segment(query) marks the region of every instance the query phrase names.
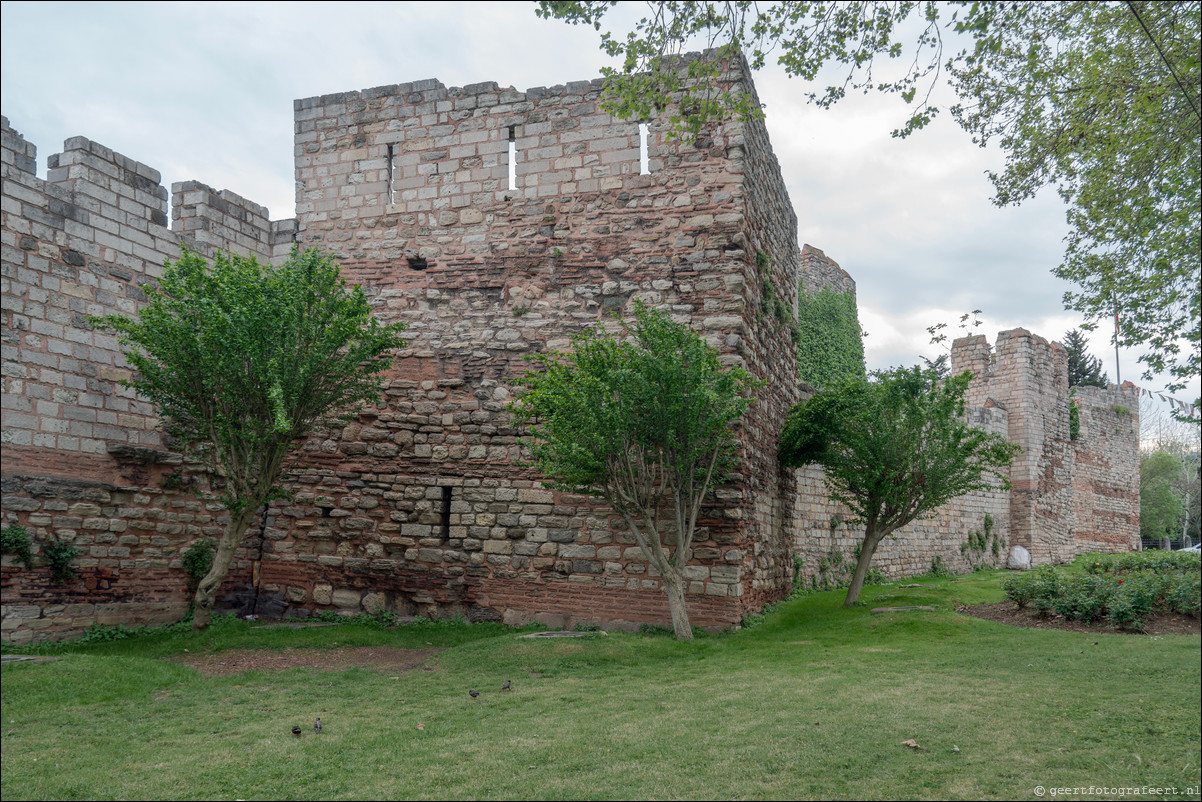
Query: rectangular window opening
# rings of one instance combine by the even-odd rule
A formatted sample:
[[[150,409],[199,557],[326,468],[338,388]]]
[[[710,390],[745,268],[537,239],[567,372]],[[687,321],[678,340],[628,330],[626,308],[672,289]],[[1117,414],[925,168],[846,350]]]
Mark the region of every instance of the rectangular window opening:
[[[394,166],[395,160],[394,145],[390,142],[387,147],[387,192],[388,204],[391,205],[395,202],[394,191]]]
[[[647,123],[641,121],[638,125],[639,133],[639,175],[646,175],[650,174],[649,164],[648,141],[649,128]]]
[[[441,536],[443,540],[450,540],[451,511],[452,488],[448,486],[443,486],[442,492]]]
[[[517,190],[516,173],[516,163],[517,159],[516,146],[516,127],[511,125],[508,129],[508,190]]]

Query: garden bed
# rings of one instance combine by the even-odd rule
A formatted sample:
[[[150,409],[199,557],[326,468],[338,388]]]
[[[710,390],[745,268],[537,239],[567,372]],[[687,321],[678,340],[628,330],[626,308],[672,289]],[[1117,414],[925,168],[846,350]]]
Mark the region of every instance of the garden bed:
[[[248,671],[279,671],[301,667],[332,671],[360,668],[398,672],[429,669],[425,663],[442,649],[410,649],[386,647],[344,647],[324,649],[302,648],[268,649],[235,649],[215,653],[187,654],[174,658],[174,661],[194,668],[206,676],[227,676]]]
[[[1144,635],[1202,635],[1202,621],[1186,615],[1171,613],[1151,614],[1144,617],[1141,630],[1126,629],[1114,626],[1102,621],[1091,624],[1070,620],[1055,614],[1041,616],[1038,611],[1030,608],[1019,608],[1014,602],[1005,601],[994,604],[968,605],[956,607],[958,612],[975,617],[1014,626],[1088,633],[1109,633]]]

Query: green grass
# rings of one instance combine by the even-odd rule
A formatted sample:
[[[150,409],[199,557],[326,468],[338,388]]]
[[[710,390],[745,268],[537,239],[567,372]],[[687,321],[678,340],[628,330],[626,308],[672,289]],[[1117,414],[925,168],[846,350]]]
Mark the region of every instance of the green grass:
[[[359,625],[286,631],[225,620],[205,634],[164,633],[108,643],[58,648],[57,662],[3,666],[1,791],[4,799],[111,798],[525,798],[656,799],[723,798],[1035,798],[1034,786],[1175,786],[1197,799],[1200,774],[1200,638],[1085,634],[1011,628],[954,614],[953,605],[1001,600],[996,573],[954,579],[922,579],[918,588],[866,587],[864,606],[843,610],[841,590],[793,598],[751,629],[681,643],[659,635],[611,635],[574,639],[521,640],[502,626],[429,624],[389,630]],[[445,647],[427,670],[400,674],[370,670],[255,672],[209,679],[162,657],[235,648],[330,647],[343,646]],[[935,605],[938,611],[869,616],[870,606]],[[294,722],[306,727],[321,714],[326,732],[295,738],[287,732]],[[912,737],[923,747],[918,752],[900,745]],[[499,692],[503,680],[513,679],[514,691]]]

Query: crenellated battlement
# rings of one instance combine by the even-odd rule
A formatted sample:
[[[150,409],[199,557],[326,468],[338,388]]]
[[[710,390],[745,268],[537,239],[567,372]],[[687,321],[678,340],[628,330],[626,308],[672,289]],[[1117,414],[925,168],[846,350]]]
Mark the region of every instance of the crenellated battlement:
[[[86,479],[108,476],[113,466],[108,454],[112,447],[161,447],[154,410],[119,384],[130,373],[115,337],[92,330],[87,317],[112,313],[133,314],[145,299],[144,288],[157,280],[165,260],[178,258],[182,243],[209,256],[217,249],[250,254],[268,261],[290,248],[296,221],[268,221],[266,209],[227,191],[219,192],[197,182],[174,183],[175,230],[167,229],[167,194],[159,171],[82,136],[66,140],[62,152],[49,156],[46,180],[36,176],[37,148],[13,129],[5,116],[2,127],[4,272],[4,468],[19,461],[24,470]]]
[[[606,228],[608,212],[645,209],[658,217],[735,210],[742,198],[743,124],[731,121],[690,142],[669,141],[665,122],[620,120],[599,109],[602,79],[518,91],[489,82],[451,88],[433,79],[297,100],[294,104],[297,204],[301,241],[321,244],[345,259],[388,259],[407,252],[424,260],[478,261],[543,247],[550,241],[588,232],[589,217]],[[565,216],[560,209],[569,200],[596,214]],[[726,82],[746,81],[742,65],[734,65],[720,79]],[[627,232],[612,231],[631,245]]]
[[[185,181],[172,184],[172,230],[209,257],[217,250],[255,256],[263,261],[273,261],[285,257],[295,239],[296,219],[270,221],[268,209],[228,190],[217,190],[198,181]]]

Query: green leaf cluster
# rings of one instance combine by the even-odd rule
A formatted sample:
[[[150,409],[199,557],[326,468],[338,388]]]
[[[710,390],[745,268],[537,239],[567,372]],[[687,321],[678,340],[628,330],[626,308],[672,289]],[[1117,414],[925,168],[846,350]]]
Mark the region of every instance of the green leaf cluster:
[[[973,572],[995,567],[1000,559],[1002,543],[998,533],[994,531],[995,522],[991,514],[986,513],[983,520],[983,524],[981,529],[971,531],[966,540],[961,546],[961,553],[968,563]]]
[[[194,589],[199,582],[211,569],[214,559],[217,542],[214,538],[207,537],[197,540],[183,552],[181,560],[184,571],[188,578],[189,586]]]
[[[531,359],[538,365],[521,380],[526,389],[511,406],[520,423],[535,425],[535,436],[530,445],[536,465],[554,488],[606,498],[620,512],[654,509],[663,493],[680,493],[700,501],[698,493],[724,480],[738,457],[733,427],[750,405],[751,378],[738,367],[723,368],[716,352],[697,335],[662,312],[638,304],[632,324],[624,325],[624,337],[616,336],[600,325],[589,327],[572,339],[572,352],[537,355]]]
[[[31,550],[32,540],[27,529],[18,523],[0,528],[0,552],[12,554],[27,568],[32,568],[34,564]]]
[[[379,396],[380,374],[392,363],[391,350],[404,346],[401,323],[384,325],[374,318],[362,288],[348,287],[332,257],[315,248],[300,252],[296,247],[279,266],[259,264],[256,259],[218,252],[212,263],[184,247],[179,260],[166,263],[159,286],[147,290],[147,302],[133,318],[114,315],[91,319],[97,328],[116,332],[126,358],[136,372],[126,384],[155,406],[168,433],[211,471],[222,490],[221,501],[231,513],[209,569],[196,586],[193,628],[206,629],[218,588],[228,572],[236,549],[255,514],[271,498],[284,496],[278,484],[287,457],[312,428]]]
[[[1142,454],[1140,460],[1140,537],[1147,542],[1156,544],[1166,537],[1172,539],[1180,536],[1182,520],[1186,511],[1185,503],[1177,487],[1181,480],[1183,472],[1182,463],[1173,455],[1162,450],[1148,454]]]
[[[1198,2],[1076,2],[974,4],[969,16],[978,23],[974,49],[949,66],[954,86],[964,102],[952,109],[953,116],[981,144],[997,141],[1006,155],[1005,170],[991,173],[998,205],[1022,202],[1046,185],[1055,185],[1068,208],[1069,233],[1064,263],[1054,273],[1080,287],[1065,294],[1065,305],[1097,321],[1118,315],[1120,345],[1146,347],[1142,360],[1150,373],[1169,373],[1173,390],[1200,374],[1200,291],[1198,276],[1202,261],[1202,40],[1202,5]]]
[[[1084,573],[1072,573],[1059,566],[1044,566],[1034,571],[1013,575],[1003,580],[1002,588],[1008,598],[1021,608],[1029,606],[1046,615],[1054,613],[1067,619],[1089,623],[1104,620],[1112,625],[1139,630],[1145,616],[1158,613],[1177,613],[1197,617],[1202,606],[1202,578],[1197,569],[1197,555],[1191,555],[1194,559],[1193,566],[1146,568],[1134,566],[1120,572],[1088,571]]]
[[[606,54],[621,59],[621,67],[602,69],[607,82],[602,108],[624,119],[652,119],[666,112],[674,135],[697,134],[710,122],[733,117],[748,120],[762,117],[762,110],[754,98],[730,88],[715,88],[724,61],[745,54],[752,69],[760,69],[773,54],[789,73],[812,81],[824,65],[832,61],[849,66],[843,82],[807,93],[808,100],[826,108],[845,96],[848,90],[874,89],[900,95],[906,103],[914,102],[924,81],[938,73],[941,44],[937,23],[938,14],[933,3],[903,2],[846,3],[822,2],[760,4],[751,2],[666,2],[649,4],[650,12],[623,38],[601,28],[606,13],[616,4],[607,0],[560,2],[542,0],[537,15],[591,26],[601,32],[601,47]],[[927,65],[917,59],[901,78],[889,81],[873,80],[872,66],[878,55],[892,61],[902,55],[902,45],[895,40],[894,29],[918,9],[928,23],[918,37],[918,49],[933,54]],[[937,111],[926,103],[927,89],[920,109],[906,125],[906,131],[923,127]],[[699,41],[712,50],[698,59],[680,62],[682,51]]]
[[[1070,390],[1068,402],[1070,440],[1075,441],[1080,438],[1081,421],[1080,416],[1080,399],[1076,398],[1075,389]]]
[[[842,380],[865,379],[864,350],[854,293],[836,293],[827,287],[814,294],[799,292],[797,320],[800,328],[800,337],[797,346],[800,379],[815,387],[824,387]]]
[[[67,584],[74,576],[74,572],[71,567],[71,563],[79,553],[79,549],[71,542],[55,539],[47,542],[43,548],[43,556],[50,570],[52,581],[57,584]]]
[[[1094,386],[1103,388],[1107,387],[1109,383],[1107,374],[1102,371],[1102,365],[1100,360],[1088,352],[1088,345],[1084,336],[1080,331],[1073,329],[1065,333],[1063,343],[1067,353],[1068,375],[1068,384],[1070,388],[1081,386]]]

